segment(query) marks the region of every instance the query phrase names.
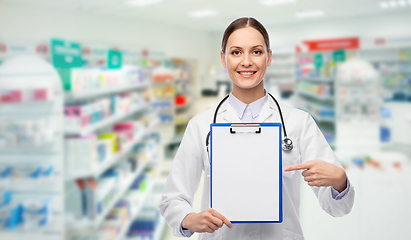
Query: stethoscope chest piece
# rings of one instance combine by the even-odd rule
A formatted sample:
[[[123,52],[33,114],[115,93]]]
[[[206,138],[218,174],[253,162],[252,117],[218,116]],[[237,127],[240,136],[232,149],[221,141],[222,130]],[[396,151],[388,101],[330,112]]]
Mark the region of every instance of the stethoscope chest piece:
[[[293,149],[293,143],[291,139],[287,137],[282,141],[282,149],[285,151],[289,151]]]

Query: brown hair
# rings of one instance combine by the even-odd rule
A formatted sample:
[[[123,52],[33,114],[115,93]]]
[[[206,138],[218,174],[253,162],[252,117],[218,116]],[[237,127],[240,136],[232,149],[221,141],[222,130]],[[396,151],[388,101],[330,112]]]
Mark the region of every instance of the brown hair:
[[[268,33],[265,28],[260,22],[255,19],[251,17],[242,17],[244,18],[239,18],[233,21],[226,29],[223,36],[222,43],[222,52],[225,53],[225,50],[229,36],[236,30],[250,26],[259,31],[262,35],[264,39],[267,49],[268,51],[270,48],[270,44],[269,37]]]

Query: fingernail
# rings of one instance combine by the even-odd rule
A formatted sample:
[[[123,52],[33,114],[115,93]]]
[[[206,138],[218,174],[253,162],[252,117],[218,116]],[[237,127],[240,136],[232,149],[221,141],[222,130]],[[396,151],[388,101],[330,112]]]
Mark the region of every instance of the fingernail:
[[[285,166],[284,171],[288,171],[288,168],[286,167]]]

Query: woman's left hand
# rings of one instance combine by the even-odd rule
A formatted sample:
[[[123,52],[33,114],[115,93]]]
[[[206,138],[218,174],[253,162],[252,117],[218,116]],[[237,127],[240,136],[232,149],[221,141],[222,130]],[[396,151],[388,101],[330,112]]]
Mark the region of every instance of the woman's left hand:
[[[313,186],[322,187],[331,186],[340,193],[347,187],[347,177],[345,171],[341,168],[329,163],[322,160],[313,160],[300,164],[298,164],[285,167],[284,170],[285,171],[303,170],[302,175],[309,186]]]

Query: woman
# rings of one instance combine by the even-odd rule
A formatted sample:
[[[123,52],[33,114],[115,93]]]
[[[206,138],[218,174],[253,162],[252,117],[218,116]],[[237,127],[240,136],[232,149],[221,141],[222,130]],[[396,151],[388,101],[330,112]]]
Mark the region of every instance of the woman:
[[[231,239],[236,240],[249,238],[258,239],[304,239],[298,216],[300,201],[300,179],[302,175],[317,196],[321,207],[332,216],[342,216],[349,213],[353,205],[355,193],[347,178],[346,174],[321,132],[309,114],[294,108],[280,104],[281,109],[289,138],[293,140],[293,149],[289,151],[282,150],[283,162],[283,207],[284,217],[283,223],[259,223],[231,224],[229,220],[215,210],[210,208],[209,194],[210,190],[209,181],[210,167],[205,140],[214,117],[215,107],[195,116],[189,123],[180,146],[177,152],[163,192],[163,199],[159,209],[168,224],[172,228],[174,236],[189,237],[195,232],[201,233],[199,239]],[[217,114],[217,122],[231,122],[235,123],[244,122],[280,122],[279,109],[264,89],[263,78],[267,68],[271,63],[272,53],[270,49],[268,34],[263,25],[253,18],[240,18],[231,23],[224,32],[222,43],[221,60],[233,83],[233,87],[228,99],[220,107]],[[192,208],[194,196],[199,184],[202,171],[205,171],[204,188],[200,213],[195,213]],[[301,174],[295,170],[304,170]]]

